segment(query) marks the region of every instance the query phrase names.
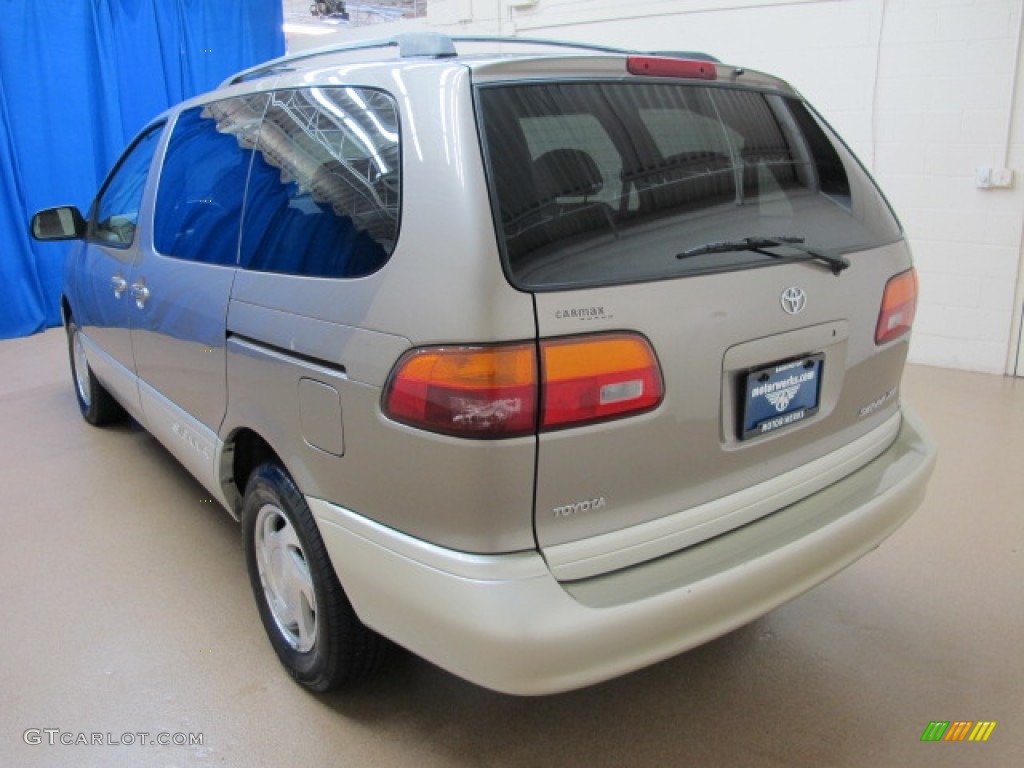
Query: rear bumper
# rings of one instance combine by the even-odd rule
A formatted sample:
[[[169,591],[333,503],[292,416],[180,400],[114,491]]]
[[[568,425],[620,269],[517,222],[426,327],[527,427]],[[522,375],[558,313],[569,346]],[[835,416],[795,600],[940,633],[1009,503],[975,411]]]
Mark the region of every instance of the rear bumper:
[[[921,503],[936,457],[935,447],[906,408],[896,442],[873,461],[829,487],[740,529],[670,555],[617,572],[570,583],[557,582],[538,552],[485,556],[447,550],[404,535],[325,501],[308,498],[336,570],[358,614],[366,624],[438,665],[477,684],[503,692],[528,695],[553,693],[593,684],[665,659],[737,628],[805,592],[865,555],[899,527]]]

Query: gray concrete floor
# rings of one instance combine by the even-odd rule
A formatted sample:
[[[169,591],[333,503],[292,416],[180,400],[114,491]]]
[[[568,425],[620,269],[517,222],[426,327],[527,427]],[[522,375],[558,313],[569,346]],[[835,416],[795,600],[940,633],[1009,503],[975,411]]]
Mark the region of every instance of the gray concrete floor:
[[[60,330],[0,344],[0,598],[6,625],[0,633],[0,765],[7,766],[634,766],[1020,766],[1024,758],[1024,381],[937,369],[910,368],[904,394],[926,421],[943,451],[927,501],[920,511],[880,549],[814,591],[724,638],[651,668],[586,690],[540,699],[509,698],[470,685],[408,654],[400,653],[380,676],[352,691],[320,697],[305,693],[282,672],[263,633],[247,583],[237,525],[203,498],[207,495],[152,438],[133,425],[98,431],[78,418]],[[122,741],[122,734],[202,733],[203,746],[73,745],[24,743],[26,729],[59,729],[65,737]],[[987,743],[920,743],[930,720],[995,720],[998,724]]]

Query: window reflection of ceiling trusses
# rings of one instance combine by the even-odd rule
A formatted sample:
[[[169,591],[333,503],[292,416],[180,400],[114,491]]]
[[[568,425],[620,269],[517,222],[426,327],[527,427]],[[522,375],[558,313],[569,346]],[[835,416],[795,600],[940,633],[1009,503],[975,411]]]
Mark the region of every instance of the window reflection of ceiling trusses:
[[[397,21],[402,18],[422,17],[426,15],[427,0],[371,0],[367,2],[340,2],[340,0],[319,0],[322,5],[317,9],[318,0],[282,0],[285,23],[317,25],[322,25],[327,28],[340,25],[359,26]],[[347,19],[337,12],[343,4]]]
[[[216,119],[218,131],[235,136],[242,148],[258,150],[266,163],[280,171],[282,183],[295,183],[317,203],[330,205],[337,215],[350,217],[380,243],[394,236],[399,204],[399,161],[397,117],[393,103],[386,95],[377,92],[335,87],[321,89],[316,87],[255,94],[207,104],[203,115]]]
[[[360,215],[383,214],[393,222],[397,217],[397,191],[394,187],[397,167],[397,126],[384,126],[377,115],[394,111],[391,102],[381,94],[367,92],[363,95],[352,89],[310,89],[275,92],[264,122],[259,145],[275,160],[274,164],[311,192],[316,200],[330,202],[339,214]],[[378,99],[382,104],[368,103]]]

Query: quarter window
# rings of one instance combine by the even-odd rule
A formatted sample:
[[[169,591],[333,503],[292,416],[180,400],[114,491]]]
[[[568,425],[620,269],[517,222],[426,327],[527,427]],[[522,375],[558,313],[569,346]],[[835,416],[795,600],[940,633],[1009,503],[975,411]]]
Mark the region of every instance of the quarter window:
[[[371,89],[347,87],[313,87],[272,93],[256,146],[246,202],[241,245],[241,266],[247,269],[316,277],[359,277],[379,270],[393,251],[398,231],[400,204],[400,157],[398,115],[392,97]]]
[[[133,242],[143,193],[162,125],[157,125],[149,129],[125,152],[94,202],[89,233],[90,238],[125,248]]]

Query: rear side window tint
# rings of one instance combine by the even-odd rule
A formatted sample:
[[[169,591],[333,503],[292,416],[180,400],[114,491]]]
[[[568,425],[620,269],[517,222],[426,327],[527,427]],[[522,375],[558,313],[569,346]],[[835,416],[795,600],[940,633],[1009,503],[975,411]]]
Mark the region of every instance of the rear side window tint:
[[[319,277],[358,277],[377,271],[393,252],[399,224],[401,164],[397,108],[391,96],[375,90],[346,87],[315,87],[275,92],[271,96],[255,147],[242,232],[240,265],[247,269]]]
[[[597,173],[600,177],[600,189],[592,189],[590,196],[593,200],[617,201],[621,194],[622,159],[613,142],[601,122],[594,115],[577,113],[523,118],[521,125],[529,148],[531,161],[535,166],[546,163],[557,168],[557,158],[561,152],[564,159],[568,157],[566,150],[575,153],[586,153],[593,159]]]
[[[639,110],[638,114],[641,122],[648,131],[659,153],[667,158],[688,152],[702,152],[728,154],[731,146],[742,147],[744,141],[741,135],[723,125],[713,118],[698,114],[694,111],[666,108],[647,108]]]
[[[480,113],[499,237],[512,281],[526,289],[550,289],[667,278],[775,263],[771,256],[749,251],[714,252],[679,260],[676,254],[709,243],[753,237],[796,237],[809,248],[835,254],[867,249],[900,240],[902,231],[880,193],[851,154],[799,100],[755,91],[684,83],[575,82],[482,86],[479,91]]]
[[[158,187],[154,228],[154,246],[161,254],[187,260],[222,265],[233,265],[237,262],[239,229],[246,182],[251,156],[245,145],[257,134],[266,96],[258,96],[227,100],[184,111],[178,117],[168,145]]]

